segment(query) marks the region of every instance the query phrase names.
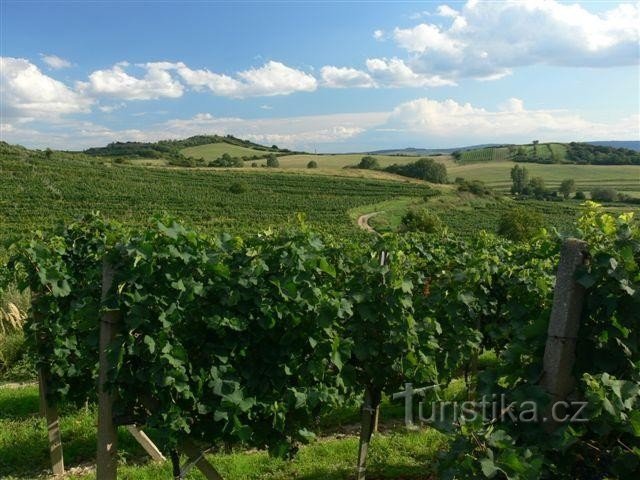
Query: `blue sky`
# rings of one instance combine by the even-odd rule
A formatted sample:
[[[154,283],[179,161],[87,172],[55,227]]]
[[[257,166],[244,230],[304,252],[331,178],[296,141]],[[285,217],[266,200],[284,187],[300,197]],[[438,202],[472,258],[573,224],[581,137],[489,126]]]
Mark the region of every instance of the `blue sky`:
[[[401,147],[449,147],[476,143],[624,139],[640,139],[639,113],[640,9],[638,3],[598,2],[569,3],[549,0],[442,2],[313,3],[285,2],[6,2],[1,3],[1,139],[30,146],[75,149],[117,141],[180,138],[196,134],[227,133],[263,143],[316,151],[354,151]]]

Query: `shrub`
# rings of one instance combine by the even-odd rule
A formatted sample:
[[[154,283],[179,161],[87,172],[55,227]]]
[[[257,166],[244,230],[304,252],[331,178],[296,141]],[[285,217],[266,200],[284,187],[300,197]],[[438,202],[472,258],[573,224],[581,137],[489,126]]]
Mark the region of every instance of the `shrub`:
[[[375,169],[379,168],[379,164],[378,160],[374,157],[370,156],[366,156],[362,157],[358,165],[357,164],[357,168],[362,169]]]
[[[404,165],[395,164],[388,167],[384,170],[386,171],[408,177],[421,179],[429,182],[442,184],[447,182],[447,170],[445,165],[437,162],[430,158],[422,158],[415,162]]]
[[[567,179],[562,181],[560,187],[559,186],[559,191],[565,199],[569,198],[572,193],[575,192],[576,187],[575,186],[575,180],[573,179]]]
[[[314,160],[312,160],[307,163],[307,168],[310,169],[318,168],[318,165],[316,161]]]
[[[280,166],[278,158],[275,154],[270,154],[267,158],[266,166],[272,168],[276,168]]]
[[[246,183],[242,182],[235,182],[230,185],[229,190],[232,193],[241,194],[239,193],[244,193],[248,191],[248,187]]]
[[[402,218],[401,222],[404,230],[407,231],[416,231],[428,233],[433,233],[438,232],[443,229],[443,224],[438,215],[425,209],[411,209]]]
[[[523,208],[516,208],[503,214],[500,219],[498,227],[498,234],[514,241],[520,242],[532,237],[543,227],[543,218],[540,213],[527,210]]]
[[[586,198],[586,196],[584,192],[582,191],[577,191],[575,194],[574,198],[578,200],[585,200]]]
[[[615,189],[611,188],[597,188],[591,191],[591,199],[597,201],[608,202],[612,202],[618,200],[618,193]]]

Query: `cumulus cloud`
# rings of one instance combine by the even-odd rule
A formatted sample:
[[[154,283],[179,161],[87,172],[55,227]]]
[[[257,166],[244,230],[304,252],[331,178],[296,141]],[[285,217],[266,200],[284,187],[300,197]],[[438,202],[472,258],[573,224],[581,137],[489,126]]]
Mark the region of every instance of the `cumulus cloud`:
[[[377,85],[395,87],[433,87],[447,85],[455,85],[454,81],[440,76],[420,73],[416,72],[401,59],[395,57],[390,59],[384,58],[371,58],[366,60],[366,66]]]
[[[93,100],[73,90],[63,83],[46,75],[36,66],[26,59],[9,57],[0,57],[0,91],[2,99],[2,118],[17,118],[21,121],[46,118],[51,119],[66,114],[86,112],[90,111]]]
[[[521,142],[536,139],[564,141],[589,140],[596,138],[637,139],[640,134],[640,116],[636,115],[610,123],[592,122],[575,113],[564,110],[528,110],[521,99],[511,98],[506,101],[496,110],[489,110],[466,103],[459,103],[451,99],[439,101],[424,97],[398,105],[391,113],[387,127],[406,132],[411,132],[431,141],[454,145],[458,142],[467,143],[475,141],[480,143],[499,142]]]
[[[71,62],[58,56],[54,55],[42,55],[42,61],[46,64],[52,69],[56,70],[70,67],[72,65]]]
[[[95,71],[90,74],[87,82],[78,82],[78,89],[84,93],[96,96],[104,96],[130,100],[150,100],[164,97],[173,98],[182,97],[185,88],[179,81],[175,80],[167,70],[175,65],[167,62],[152,62],[136,66],[145,70],[145,74],[141,77],[136,77],[124,71],[131,65],[127,62],[119,62],[109,69]]]
[[[384,31],[379,29],[378,29],[373,32],[373,38],[377,40],[381,40],[384,39]]]
[[[368,73],[353,68],[329,66],[324,66],[321,70],[322,85],[331,88],[339,88],[356,87],[367,88],[375,86],[374,81]]]
[[[215,73],[205,69],[194,70],[181,63],[176,65],[177,72],[186,84],[197,89],[205,88],[217,95],[238,98],[265,96],[285,95],[297,92],[310,92],[317,89],[317,81],[314,76],[276,61],[269,61],[259,68],[254,68],[239,72],[233,77],[223,74]]]
[[[437,15],[450,22],[447,26],[425,22],[410,28],[396,28],[392,35],[397,44],[412,55],[410,65],[416,73],[427,73],[451,78],[470,77],[485,79],[496,79],[509,74],[513,67],[540,64],[575,67],[605,67],[637,64],[640,59],[640,4],[622,4],[598,13],[591,13],[578,4],[566,4],[553,0],[509,0],[502,2],[483,2],[469,0],[459,12],[445,5],[438,6]]]

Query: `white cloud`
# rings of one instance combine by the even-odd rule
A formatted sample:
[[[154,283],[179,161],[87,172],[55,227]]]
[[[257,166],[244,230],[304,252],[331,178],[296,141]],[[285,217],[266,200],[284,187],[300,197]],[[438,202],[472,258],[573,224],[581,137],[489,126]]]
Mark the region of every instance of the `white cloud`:
[[[384,39],[384,31],[379,29],[378,29],[373,32],[373,38],[377,40],[381,40]]]
[[[394,57],[390,59],[384,58],[371,58],[366,60],[366,66],[377,85],[393,87],[432,87],[448,85],[456,85],[453,80],[446,79],[438,75],[433,75],[417,73],[402,60]]]
[[[440,5],[437,9],[437,15],[444,17],[449,17],[454,18],[458,16],[459,12],[456,10],[452,8],[447,5]]]
[[[640,135],[640,116],[636,115],[613,123],[592,122],[572,112],[564,110],[527,110],[522,100],[515,98],[508,99],[499,109],[493,111],[474,106],[469,103],[459,103],[451,99],[442,101],[422,98],[400,104],[391,114],[387,127],[414,133],[429,141],[452,144],[460,143],[519,142],[529,141],[533,139],[567,141],[592,140],[598,138],[625,139],[637,139]]]
[[[207,88],[216,95],[238,98],[265,96],[286,95],[297,92],[309,92],[317,89],[317,79],[312,75],[287,66],[280,62],[274,61],[269,61],[261,67],[246,70],[237,73],[235,78],[224,74],[215,73],[205,69],[193,70],[183,64],[178,64],[176,70],[186,84],[197,89]]]
[[[71,62],[58,56],[54,55],[42,55],[43,62],[47,64],[50,68],[55,70],[60,69],[67,68],[72,66]]]
[[[324,66],[321,70],[322,85],[331,88],[341,88],[354,87],[367,88],[375,86],[374,81],[368,73],[353,68],[329,66]]]
[[[111,113],[117,110],[124,108],[126,105],[123,101],[119,103],[110,105],[102,105],[98,107],[100,111],[104,112],[105,113]]]
[[[175,65],[167,62],[154,62],[138,65],[147,71],[142,78],[132,76],[124,70],[130,66],[128,62],[121,62],[116,64],[110,69],[93,71],[89,76],[88,82],[78,82],[78,87],[80,91],[96,96],[107,96],[129,100],[150,100],[164,97],[175,98],[182,96],[185,88],[179,81],[175,80],[167,70]]]
[[[2,117],[7,118],[18,118],[22,121],[45,118],[52,119],[64,114],[78,113],[90,111],[92,100],[74,91],[63,83],[42,73],[39,68],[25,59],[9,57],[0,57],[0,92],[2,99]]]
[[[640,56],[640,4],[620,4],[600,13],[591,13],[578,4],[561,3],[555,0],[508,0],[500,2],[484,2],[469,0],[459,12],[443,4],[436,10],[440,17],[452,19],[447,27],[432,23],[422,23],[411,28],[395,28],[393,35],[396,43],[412,55],[410,65],[414,72],[453,78],[472,77],[486,80],[500,78],[510,73],[510,69],[521,66],[541,64],[576,67],[604,67],[639,64]]]

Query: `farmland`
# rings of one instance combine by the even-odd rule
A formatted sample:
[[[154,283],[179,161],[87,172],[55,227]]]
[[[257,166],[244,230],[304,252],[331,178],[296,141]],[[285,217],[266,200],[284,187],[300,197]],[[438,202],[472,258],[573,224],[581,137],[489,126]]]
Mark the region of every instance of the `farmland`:
[[[229,230],[233,232],[262,229],[295,220],[297,212],[305,214],[309,222],[321,229],[341,233],[356,232],[347,214],[348,210],[357,206],[376,203],[395,196],[421,196],[431,190],[426,184],[364,178],[336,177],[324,175],[304,175],[260,169],[234,169],[230,170],[163,168],[154,168],[106,163],[96,160],[76,159],[62,155],[54,159],[1,159],[0,164],[0,222],[2,237],[17,236],[50,226],[58,220],[69,219],[79,214],[97,210],[108,217],[132,224],[142,224],[153,214],[168,213],[211,231]],[[229,188],[232,183],[239,183],[247,187],[244,193],[230,193]]]
[[[308,154],[299,154],[283,156],[279,158],[280,168],[293,169],[305,169],[310,161],[316,161],[319,169],[337,170],[357,165],[364,154],[356,154],[326,154],[322,155]],[[414,156],[384,155],[373,155],[378,160],[380,167],[385,167],[395,163],[402,164],[413,162],[419,157]],[[263,165],[267,161],[259,161],[257,165]]]

